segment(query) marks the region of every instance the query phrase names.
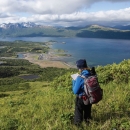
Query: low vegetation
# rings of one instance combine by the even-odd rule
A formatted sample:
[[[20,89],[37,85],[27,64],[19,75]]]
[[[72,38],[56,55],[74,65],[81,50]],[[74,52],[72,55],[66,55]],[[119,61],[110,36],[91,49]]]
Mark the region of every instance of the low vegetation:
[[[0,74],[1,75],[0,80],[0,130],[54,130],[116,130],[129,130],[130,126],[130,79],[130,60],[125,60],[118,64],[114,64],[110,65],[96,67],[96,69],[101,87],[103,88],[104,96],[102,101],[92,107],[92,116],[93,118],[89,126],[83,122],[81,126],[77,127],[73,124],[74,106],[75,95],[72,92],[72,80],[70,75],[78,71],[75,69],[71,69],[49,68],[41,68],[38,66],[32,64],[25,60],[17,59],[9,59],[11,60],[4,59],[0,66],[1,72],[3,73],[7,73],[7,75]],[[38,79],[29,80],[23,79],[18,76],[22,74],[35,74],[40,75]],[[6,71],[7,67],[11,71]]]
[[[50,43],[42,42],[44,43],[40,42],[30,42],[18,40],[19,41],[8,42],[4,41],[0,41],[0,57],[15,57],[15,58],[17,57],[17,53],[23,52],[24,53],[28,53],[26,52],[33,53],[47,53],[49,49],[48,44]]]

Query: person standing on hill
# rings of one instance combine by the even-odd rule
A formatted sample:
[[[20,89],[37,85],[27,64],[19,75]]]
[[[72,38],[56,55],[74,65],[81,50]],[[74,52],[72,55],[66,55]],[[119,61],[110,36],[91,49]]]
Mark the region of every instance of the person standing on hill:
[[[77,80],[72,80],[72,89],[74,94],[76,94],[75,106],[74,119],[74,124],[76,125],[80,125],[83,120],[87,123],[89,123],[89,122],[91,118],[91,110],[92,104],[89,104],[85,105],[84,100],[83,102],[85,96],[84,89],[84,79],[81,77],[79,76],[75,79]],[[78,70],[79,68],[80,75],[85,76],[86,78],[91,75],[89,71],[89,69],[87,65],[86,60],[82,59],[81,59],[76,62],[76,63]]]

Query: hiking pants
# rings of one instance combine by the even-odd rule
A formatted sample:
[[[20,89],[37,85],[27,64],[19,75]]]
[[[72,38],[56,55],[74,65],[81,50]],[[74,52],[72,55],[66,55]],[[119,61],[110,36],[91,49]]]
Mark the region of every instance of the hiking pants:
[[[91,110],[92,104],[86,105],[84,105],[83,100],[84,99],[82,99],[77,96],[75,101],[75,105],[74,120],[74,124],[78,124],[82,122],[84,120],[87,122],[90,118],[91,120]]]

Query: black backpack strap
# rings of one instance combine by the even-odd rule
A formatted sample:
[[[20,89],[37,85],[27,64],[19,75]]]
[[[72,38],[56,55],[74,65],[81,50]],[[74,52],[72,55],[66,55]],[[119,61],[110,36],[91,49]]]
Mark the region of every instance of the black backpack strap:
[[[88,70],[91,76],[96,75],[95,67],[93,67],[89,70]]]

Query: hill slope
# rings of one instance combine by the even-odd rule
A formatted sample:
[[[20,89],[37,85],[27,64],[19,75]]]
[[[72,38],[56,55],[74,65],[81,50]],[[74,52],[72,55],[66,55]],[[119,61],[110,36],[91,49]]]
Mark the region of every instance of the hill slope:
[[[129,130],[130,126],[130,105],[129,103],[130,99],[129,94],[130,96],[130,86],[129,79],[130,75],[129,73],[130,69],[129,64],[130,64],[130,60],[126,60],[118,64],[109,65],[102,67],[96,68],[99,78],[100,84],[104,91],[104,95],[103,100],[98,103],[98,105],[93,105],[92,110],[92,115],[93,119],[88,127],[84,122],[79,129],[73,125],[73,121],[74,103],[75,96],[72,92],[72,86],[71,81],[70,74],[75,73],[76,70],[66,71],[66,73],[59,75],[55,77],[51,77],[51,82],[49,79],[50,73],[46,72],[50,72],[57,75],[57,71],[50,71],[56,68],[49,68],[44,70],[43,73],[44,77],[49,77],[46,81],[42,77],[42,80],[38,81],[37,80],[31,81],[24,81],[29,87],[28,89],[16,91],[12,91],[0,92],[0,119],[1,123],[0,128],[2,130],[24,130],[22,129],[28,130],[32,129],[39,130],[47,130],[51,129],[56,130],[77,130],[81,129],[94,130],[111,130],[109,129]],[[122,81],[122,77],[118,78],[120,75],[123,76],[123,79],[128,79]],[[19,83],[19,87],[22,83]]]

